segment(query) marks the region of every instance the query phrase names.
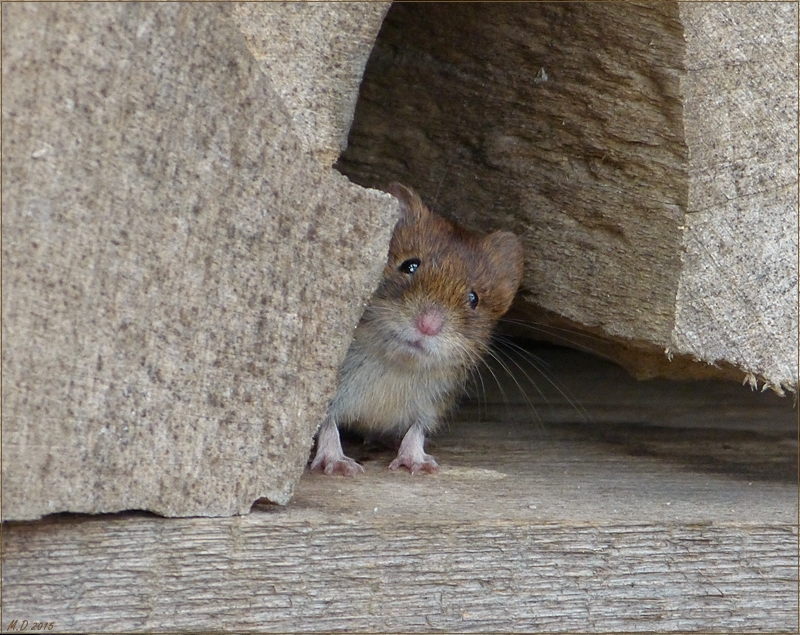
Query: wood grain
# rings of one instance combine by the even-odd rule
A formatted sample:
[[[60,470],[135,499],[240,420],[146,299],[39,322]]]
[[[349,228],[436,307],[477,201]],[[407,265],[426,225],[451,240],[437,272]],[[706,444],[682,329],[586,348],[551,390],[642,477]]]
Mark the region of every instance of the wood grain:
[[[438,476],[415,477],[386,470],[394,451],[379,443],[348,443],[347,452],[364,463],[366,473],[352,480],[306,473],[288,507],[258,503],[248,516],[221,519],[165,519],[142,513],[98,517],[61,515],[37,522],[6,524],[3,536],[3,626],[13,619],[52,619],[60,632],[342,632],[522,632],[798,632],[797,413],[789,400],[721,383],[632,382],[611,365],[574,353],[544,349],[536,353],[565,391],[577,391],[583,409],[570,411],[549,394],[521,407],[508,379],[505,399],[488,390],[480,403],[469,402],[429,447],[443,466]]]
[[[344,519],[261,510],[243,518],[170,520],[129,516],[98,520],[70,519],[33,528],[13,527],[6,534],[4,620],[33,615],[56,621],[59,631],[234,631],[325,632],[351,630],[387,632],[468,631],[650,631],[701,630],[797,632],[797,537],[790,526],[733,524],[722,525],[572,524],[479,519],[462,526],[436,520],[436,509],[427,517],[387,521],[380,514]]]
[[[3,5],[3,455],[4,519],[28,520],[59,511],[94,513],[144,508],[167,516],[224,515],[247,512],[257,497],[287,503],[301,474],[314,431],[325,414],[352,331],[383,269],[397,205],[392,197],[353,186],[322,161],[343,139],[352,102],[384,5],[351,4],[339,11],[341,34],[329,30],[330,5],[310,4],[294,10],[271,2],[239,13],[237,22],[248,29],[248,42],[231,18],[227,3],[65,3]],[[280,51],[305,38],[326,52],[284,57],[277,79],[292,76],[303,84],[335,67],[339,90],[326,89],[286,106],[282,82],[273,83],[248,46],[271,15],[283,28],[267,29],[268,50]],[[302,119],[307,99],[315,103],[319,126]]]

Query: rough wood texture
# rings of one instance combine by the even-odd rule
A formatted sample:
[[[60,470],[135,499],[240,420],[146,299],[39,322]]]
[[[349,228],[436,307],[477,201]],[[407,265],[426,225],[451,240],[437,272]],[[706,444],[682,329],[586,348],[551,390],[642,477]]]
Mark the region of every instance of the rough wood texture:
[[[762,379],[777,391],[788,388],[796,391],[798,338],[798,185],[798,91],[798,4],[776,2],[680,3],[680,14],[686,35],[687,71],[683,81],[685,105],[685,134],[690,153],[690,193],[684,230],[683,272],[677,298],[673,348],[710,362],[724,360]]]
[[[687,367],[693,359],[736,372],[739,381],[750,373],[780,390],[797,384],[797,6],[793,3],[681,3],[659,2],[626,3],[395,4],[388,13],[366,71],[348,148],[338,166],[357,183],[372,185],[396,178],[417,188],[436,209],[482,228],[507,227],[524,235],[529,260],[520,310],[535,321],[544,309],[556,327],[580,327],[615,344],[604,347],[641,376],[665,372],[688,377],[701,372]],[[684,356],[678,369],[662,363],[667,348],[670,356]]]
[[[520,408],[510,380],[503,385],[511,403],[469,404],[431,448],[444,467],[437,477],[418,477],[386,471],[394,452],[376,445],[355,445],[349,449],[365,463],[367,473],[353,480],[305,474],[289,506],[258,505],[249,516],[224,519],[163,519],[141,514],[101,517],[57,516],[39,522],[6,524],[3,543],[3,620],[36,618],[56,622],[58,631],[307,632],[486,632],[509,631],[609,632],[797,632],[797,415],[788,400],[715,381],[685,384],[631,382],[619,369],[574,353],[540,350],[538,354],[567,393],[583,387],[577,398],[592,420],[566,405],[553,388],[533,402],[542,421],[528,408]]]
[[[14,528],[7,531],[7,548],[16,550],[3,567],[11,588],[4,593],[4,620],[36,618],[55,622],[55,632],[433,632],[557,631],[562,632],[797,632],[796,535],[789,525],[729,524],[660,525],[649,523],[571,523],[464,519],[461,524],[435,521],[436,508],[424,510],[421,521],[381,517],[382,508],[343,519],[323,514],[293,514],[294,519],[278,519],[264,510],[236,519],[168,521],[127,516],[113,521],[66,521],[33,529]],[[481,487],[467,477],[461,486]]]
[[[233,16],[255,58],[269,77],[273,88],[281,98],[282,104],[292,118],[293,129],[303,145],[304,151],[312,155],[323,165],[331,166],[347,146],[347,135],[351,126],[360,83],[366,63],[379,27],[390,6],[390,2],[350,3],[316,2],[291,2],[246,2],[233,4]]]
[[[340,145],[348,115],[338,111],[316,138],[292,118],[222,3],[28,3],[3,6],[3,518],[26,519],[61,510],[88,512],[146,509],[169,515],[245,513],[260,496],[285,504],[300,476],[317,425],[323,417],[349,337],[381,271],[398,204],[390,196],[353,186],[313,149]],[[318,21],[302,32],[327,54],[300,60],[311,81],[339,60],[351,80],[313,103],[320,113],[349,107],[385,5],[352,5],[339,16],[342,33],[325,30],[331,10],[323,6]],[[255,33],[260,7],[237,19]],[[303,12],[290,11],[284,22],[303,21]],[[275,47],[282,34],[271,33]]]

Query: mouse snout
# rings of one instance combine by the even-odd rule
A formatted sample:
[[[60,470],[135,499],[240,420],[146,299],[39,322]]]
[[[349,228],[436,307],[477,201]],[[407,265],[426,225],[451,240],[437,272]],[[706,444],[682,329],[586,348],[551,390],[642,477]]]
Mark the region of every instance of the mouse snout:
[[[416,320],[416,327],[419,332],[428,336],[434,336],[439,334],[444,326],[445,318],[444,314],[440,310],[433,308],[429,308],[421,311]]]

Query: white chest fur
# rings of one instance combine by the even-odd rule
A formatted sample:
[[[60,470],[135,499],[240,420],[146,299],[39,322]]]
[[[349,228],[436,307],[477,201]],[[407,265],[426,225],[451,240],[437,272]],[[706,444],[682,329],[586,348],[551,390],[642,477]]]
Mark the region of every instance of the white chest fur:
[[[403,365],[365,354],[357,342],[353,343],[341,370],[340,384],[330,408],[330,413],[339,425],[367,432],[393,433],[401,435],[415,422],[421,421],[426,431],[431,431],[437,425],[442,414],[452,405],[455,392],[462,380],[462,373],[453,368],[438,369],[410,364]]]

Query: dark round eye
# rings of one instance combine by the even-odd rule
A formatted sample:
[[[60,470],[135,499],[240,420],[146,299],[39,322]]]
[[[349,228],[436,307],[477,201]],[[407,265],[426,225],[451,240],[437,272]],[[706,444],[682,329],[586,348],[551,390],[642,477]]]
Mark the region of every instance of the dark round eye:
[[[478,296],[474,291],[470,291],[468,295],[469,304],[472,309],[475,309],[478,305],[479,300]]]
[[[403,262],[399,268],[400,271],[407,274],[413,274],[416,270],[420,264],[420,260],[416,258],[412,258]]]

